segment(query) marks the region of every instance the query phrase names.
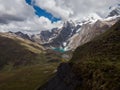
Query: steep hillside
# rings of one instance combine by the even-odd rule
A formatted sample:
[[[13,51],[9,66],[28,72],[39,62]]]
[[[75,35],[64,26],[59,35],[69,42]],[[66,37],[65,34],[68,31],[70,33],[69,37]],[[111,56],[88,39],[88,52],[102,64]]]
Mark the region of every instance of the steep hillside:
[[[22,65],[32,64],[39,63],[43,56],[44,50],[45,49],[41,46],[28,40],[23,39],[11,34],[12,33],[0,33],[0,68],[3,68],[5,66],[9,66],[9,65],[14,67]]]
[[[82,46],[78,47],[75,51],[73,55],[73,57],[69,63],[62,63],[58,68],[58,70],[55,77],[50,80],[50,81],[40,88],[37,90],[119,90],[120,86],[120,21],[117,22],[117,23],[106,32],[97,38],[89,42]]]
[[[56,70],[56,68],[61,61],[61,54],[52,50],[46,50],[40,45],[34,42],[29,41],[31,40],[24,39],[14,34],[15,33],[0,33],[0,90],[33,90],[39,86],[43,85],[45,82],[49,80],[49,78],[53,77],[54,74]]]
[[[112,28],[108,30],[109,31],[105,33],[96,39],[82,46],[77,48],[75,52],[71,61],[72,62],[74,63],[72,68],[74,72],[76,75],[81,77],[82,78],[82,82],[81,86],[77,86],[78,90],[83,89],[87,90],[87,88],[89,88],[93,90],[119,90],[120,86],[120,20],[119,22],[115,24]]]

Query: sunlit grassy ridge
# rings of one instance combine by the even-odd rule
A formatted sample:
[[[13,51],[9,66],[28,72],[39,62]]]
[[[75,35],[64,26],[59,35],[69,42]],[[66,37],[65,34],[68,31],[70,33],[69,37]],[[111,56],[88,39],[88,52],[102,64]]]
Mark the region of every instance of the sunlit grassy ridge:
[[[14,67],[22,65],[32,64],[34,63],[38,63],[42,58],[44,52],[44,48],[41,46],[35,43],[33,43],[27,40],[24,40],[20,38],[16,37],[11,37],[3,34],[1,35],[0,36],[0,68],[2,68],[6,65],[12,65]],[[41,58],[38,59],[38,57],[40,57],[41,55]]]
[[[75,88],[78,90],[113,90],[119,90],[120,88],[120,21],[118,22],[106,32],[102,35],[90,42],[85,44],[85,45],[78,47],[75,51],[72,58],[71,63],[73,64],[72,68],[74,72],[77,76],[82,78],[82,85]]]

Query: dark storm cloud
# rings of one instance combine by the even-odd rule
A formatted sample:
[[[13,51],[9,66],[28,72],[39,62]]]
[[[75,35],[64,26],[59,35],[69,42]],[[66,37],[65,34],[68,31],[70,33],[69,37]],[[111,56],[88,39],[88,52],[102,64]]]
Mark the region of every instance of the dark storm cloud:
[[[0,23],[3,24],[7,24],[11,22],[12,21],[24,21],[24,18],[15,16],[13,15],[3,14],[1,15],[0,16]]]

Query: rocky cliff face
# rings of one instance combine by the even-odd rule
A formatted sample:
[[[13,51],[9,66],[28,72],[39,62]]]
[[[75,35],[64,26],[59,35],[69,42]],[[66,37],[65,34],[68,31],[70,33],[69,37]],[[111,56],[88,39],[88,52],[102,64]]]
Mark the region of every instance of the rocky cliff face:
[[[81,26],[80,31],[72,36],[73,37],[69,38],[68,42],[69,42],[67,46],[68,51],[69,50],[73,50],[77,48],[77,47],[86,43],[90,41],[94,38],[98,36],[103,33],[113,25],[118,21],[119,17],[113,17],[115,18],[111,18],[102,20],[97,20],[96,22],[92,23],[87,23]]]
[[[46,43],[50,42],[51,39],[55,37],[58,33],[58,28],[54,28],[50,31],[51,30],[41,31],[40,36],[40,37],[42,41],[42,42]]]
[[[61,47],[64,48],[67,44],[69,42],[67,42],[69,38],[73,36],[80,27],[80,25],[75,26],[75,25],[71,20],[70,22],[68,21],[64,23],[63,27],[59,29],[59,33],[56,35],[57,36],[53,38],[49,44],[50,45],[54,47],[59,47],[57,48]]]

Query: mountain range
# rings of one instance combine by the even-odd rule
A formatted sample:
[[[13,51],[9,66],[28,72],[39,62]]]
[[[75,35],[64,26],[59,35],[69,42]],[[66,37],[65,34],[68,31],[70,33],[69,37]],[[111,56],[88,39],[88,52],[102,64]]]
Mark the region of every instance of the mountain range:
[[[120,49],[120,10],[119,6],[111,9],[110,13],[104,18],[102,18],[96,14],[93,14],[83,19],[79,20],[68,20],[63,23],[62,27],[57,27],[50,30],[45,30],[40,32],[36,34],[30,34],[24,33],[20,31],[16,32],[8,31],[10,32],[0,32],[0,86],[0,90],[57,90],[112,90],[119,90],[120,86]]]
[[[120,17],[120,7],[117,7],[111,10],[111,11],[107,17],[103,19],[104,18],[100,18],[97,14],[92,14],[94,15],[89,16],[82,20],[72,21],[73,20],[65,21],[62,27],[54,28],[50,30],[41,31],[39,34],[29,35],[25,34],[21,32],[16,32],[15,34],[22,38],[30,40],[34,42],[36,42],[43,45],[46,48],[52,49],[56,48],[63,49],[65,51],[71,50],[75,50],[79,45],[82,45],[86,43],[94,38],[99,35],[103,33],[118,21]]]

